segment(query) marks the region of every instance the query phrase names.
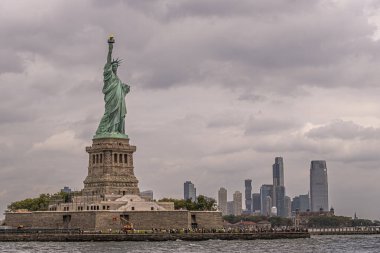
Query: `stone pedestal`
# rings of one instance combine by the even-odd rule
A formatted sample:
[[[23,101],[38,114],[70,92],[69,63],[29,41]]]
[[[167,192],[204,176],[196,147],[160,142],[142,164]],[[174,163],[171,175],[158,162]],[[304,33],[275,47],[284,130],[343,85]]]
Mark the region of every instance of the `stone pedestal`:
[[[133,159],[133,154],[136,150],[136,146],[130,146],[128,138],[94,138],[92,146],[86,148],[86,152],[89,153],[89,158],[88,175],[84,181],[84,186],[83,193],[87,195],[102,195],[115,194],[119,195],[134,194],[139,195],[138,181],[134,174]]]

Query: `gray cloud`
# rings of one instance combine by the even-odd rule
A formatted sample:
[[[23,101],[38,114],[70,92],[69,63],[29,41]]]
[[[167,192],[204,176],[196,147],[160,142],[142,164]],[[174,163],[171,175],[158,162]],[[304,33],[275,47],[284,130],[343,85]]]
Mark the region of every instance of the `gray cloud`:
[[[320,139],[326,139],[335,138],[344,140],[355,139],[362,139],[366,140],[371,139],[379,139],[380,135],[380,129],[372,127],[366,127],[362,126],[350,121],[338,120],[324,126],[318,127],[311,130],[305,135],[311,138]]]
[[[297,129],[295,128],[299,127],[295,121],[296,120],[286,119],[287,120],[282,119],[280,120],[273,117],[265,119],[258,118],[256,117],[252,117],[248,122],[246,128],[245,134],[247,135],[262,134],[274,133],[275,134],[288,131],[292,129]]]

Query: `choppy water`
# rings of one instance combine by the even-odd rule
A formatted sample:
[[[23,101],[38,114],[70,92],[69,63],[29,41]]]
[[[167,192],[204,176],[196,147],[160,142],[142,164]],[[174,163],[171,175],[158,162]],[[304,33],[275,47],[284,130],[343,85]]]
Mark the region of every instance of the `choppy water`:
[[[188,242],[184,241],[164,242],[16,242],[0,242],[0,252],[20,252],[24,253],[41,252],[52,252],[56,253],[67,252],[83,253],[106,252],[139,252],[160,252],[164,253],[173,252],[248,252],[298,252],[307,253],[332,252],[337,253],[366,252],[380,252],[380,235],[358,235],[354,236],[313,236],[309,239],[277,240],[228,241],[222,241],[214,240],[198,242]]]

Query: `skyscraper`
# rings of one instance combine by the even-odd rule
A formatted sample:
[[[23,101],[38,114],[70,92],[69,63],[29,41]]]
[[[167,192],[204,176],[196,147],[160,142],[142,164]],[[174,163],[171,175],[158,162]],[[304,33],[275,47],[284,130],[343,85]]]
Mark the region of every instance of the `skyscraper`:
[[[263,184],[260,189],[261,207],[261,214],[269,216],[271,212],[272,202],[273,189],[273,185]],[[268,196],[269,198],[269,199],[267,198]]]
[[[303,212],[307,212],[305,211],[310,210],[310,201],[309,194],[305,194],[303,195],[299,195],[299,203],[300,203],[299,207],[299,211]]]
[[[284,175],[284,167],[283,158],[281,157],[275,157],[275,162],[272,167],[273,171],[273,193],[272,198],[273,206],[277,206],[277,215],[282,217],[286,217],[285,202],[285,196]]]
[[[298,209],[301,212],[305,212],[308,210],[310,210],[310,201],[309,194],[305,194],[303,195],[295,196],[292,201],[292,212],[294,212]]]
[[[246,179],[245,182],[245,206],[248,213],[252,213],[252,180],[250,179]]]
[[[218,192],[218,205],[219,211],[223,212],[222,213],[222,215],[227,215],[227,190],[225,188],[221,187]]]
[[[272,202],[272,198],[269,196],[267,196],[266,195],[264,204],[265,210],[267,210],[265,214],[261,214],[267,216],[272,216],[274,209],[277,214],[277,208],[273,206]]]
[[[235,191],[234,195],[233,193],[234,210],[234,215],[237,216],[242,214],[242,193],[238,191]]]
[[[311,161],[310,174],[310,187],[311,209],[313,211],[318,211],[321,209],[328,211],[328,185],[327,172],[326,161],[321,160],[319,161]]]
[[[285,196],[285,210],[284,217],[291,217],[291,198],[287,196]]]
[[[186,200],[191,199],[193,202],[196,201],[196,189],[191,181],[186,181],[184,184],[184,199]]]
[[[227,215],[234,215],[234,201],[228,201],[227,204]]]
[[[277,208],[277,216],[286,217],[287,217],[286,211],[285,198],[285,187],[283,186],[273,186],[273,197],[275,199],[271,201],[273,201],[273,206],[276,206]]]
[[[260,193],[253,193],[252,196],[252,211],[253,213],[258,211],[261,212],[261,204]]]
[[[275,162],[272,167],[273,169],[273,185],[280,186],[284,186],[284,171],[283,158],[281,157],[276,157],[275,160]]]
[[[296,210],[299,210],[300,212],[300,198],[299,196],[295,196],[292,201],[291,204],[291,210],[292,212],[296,212]]]

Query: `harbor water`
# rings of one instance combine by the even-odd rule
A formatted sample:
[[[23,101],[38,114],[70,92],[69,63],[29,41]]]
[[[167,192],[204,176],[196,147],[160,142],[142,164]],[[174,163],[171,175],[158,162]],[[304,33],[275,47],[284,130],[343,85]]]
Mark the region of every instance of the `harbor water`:
[[[270,240],[254,240],[242,241],[238,240],[230,241],[213,240],[196,242],[184,241],[144,242],[131,242],[127,241],[123,242],[0,242],[0,252],[16,253],[49,252],[59,253],[63,252],[82,253],[109,252],[121,253],[130,252],[156,252],[160,253],[177,252],[254,252],[298,252],[307,253],[332,252],[336,253],[359,252],[367,253],[372,252],[380,252],[380,235],[338,235],[333,236],[313,236],[307,239],[292,239]]]

